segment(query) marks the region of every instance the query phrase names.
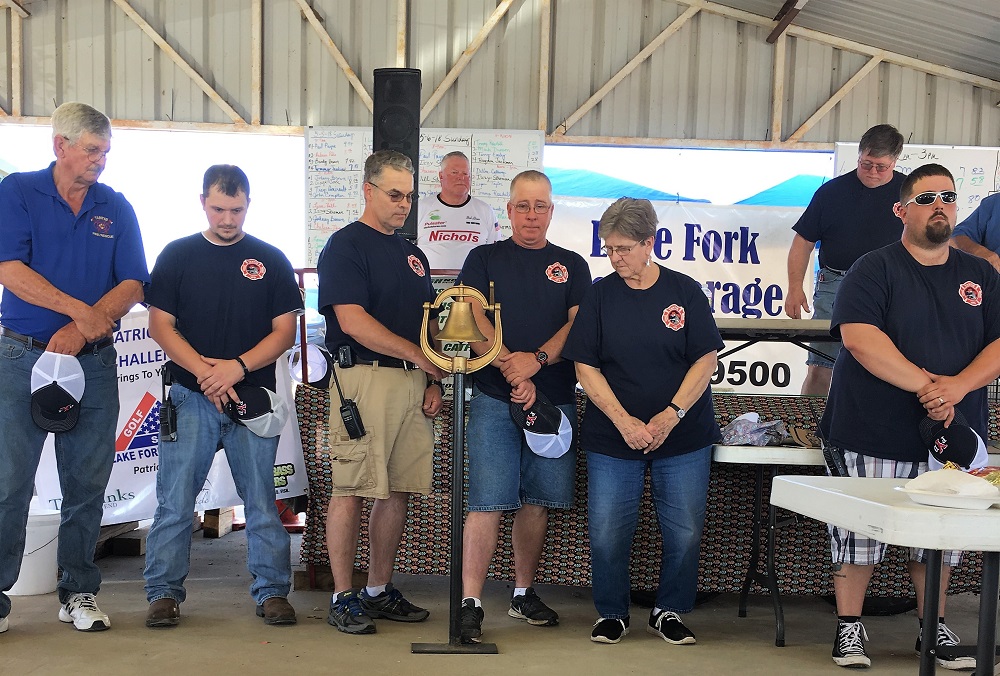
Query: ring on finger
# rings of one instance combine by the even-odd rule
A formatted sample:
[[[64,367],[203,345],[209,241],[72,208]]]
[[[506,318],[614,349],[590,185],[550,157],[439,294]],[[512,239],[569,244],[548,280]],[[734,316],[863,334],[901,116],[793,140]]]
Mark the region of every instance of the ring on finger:
[[[938,399],[941,405],[945,405],[945,402],[942,397],[938,397]]]

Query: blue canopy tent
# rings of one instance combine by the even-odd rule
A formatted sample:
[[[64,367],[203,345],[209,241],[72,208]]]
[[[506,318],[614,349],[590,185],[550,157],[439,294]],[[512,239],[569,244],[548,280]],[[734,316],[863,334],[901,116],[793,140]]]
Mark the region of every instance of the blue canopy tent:
[[[677,201],[709,203],[706,199],[692,198],[664,192],[642,185],[587,170],[552,168],[546,167],[545,172],[552,183],[553,195],[576,197],[603,198],[615,199],[624,196],[655,201]]]

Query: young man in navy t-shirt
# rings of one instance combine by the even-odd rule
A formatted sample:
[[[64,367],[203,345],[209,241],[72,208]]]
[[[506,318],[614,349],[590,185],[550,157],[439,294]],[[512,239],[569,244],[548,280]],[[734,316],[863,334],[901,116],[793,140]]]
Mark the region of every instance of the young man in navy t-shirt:
[[[850,476],[912,478],[927,470],[928,450],[919,437],[918,425],[925,416],[950,421],[959,409],[981,438],[986,438],[986,384],[996,379],[1000,369],[1000,278],[988,262],[948,246],[957,214],[955,184],[948,169],[930,163],[914,170],[905,180],[894,211],[904,224],[902,240],[861,257],[847,274],[838,293],[830,332],[844,344],[834,369],[830,395],[821,424],[822,435],[829,449],[842,455]],[[840,666],[863,667],[871,665],[862,641],[867,637],[859,619],[866,589],[875,565],[882,560],[886,545],[831,525],[834,583],[839,620],[832,659]],[[918,617],[923,615],[925,558],[922,550],[912,550],[908,567],[917,593]],[[946,589],[952,567],[959,563],[960,552],[944,552],[941,589]],[[955,646],[959,639],[942,621],[937,631],[937,647]],[[944,665],[953,668],[974,668],[972,658],[959,658]],[[946,597],[941,593],[939,610],[943,619]]]

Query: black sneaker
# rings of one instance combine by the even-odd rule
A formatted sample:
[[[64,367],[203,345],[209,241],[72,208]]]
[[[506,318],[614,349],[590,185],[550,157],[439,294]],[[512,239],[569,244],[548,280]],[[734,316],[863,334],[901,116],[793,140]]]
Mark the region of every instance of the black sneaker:
[[[657,636],[674,645],[696,644],[696,637],[683,623],[678,614],[672,611],[662,611],[657,614],[654,609],[650,615],[646,630],[650,634]]]
[[[367,615],[373,618],[383,618],[394,621],[405,622],[417,622],[425,620],[429,615],[429,611],[414,605],[407,601],[399,591],[391,583],[386,586],[386,591],[375,597],[369,596],[366,590],[362,590],[360,594],[361,605]]]
[[[356,590],[349,590],[332,596],[327,620],[328,624],[336,627],[339,631],[351,634],[376,634],[376,625],[370,616],[366,614],[361,602],[361,598]]]
[[[482,624],[484,617],[484,612],[482,608],[476,606],[474,601],[470,598],[463,599],[460,615],[460,620],[461,642],[465,644],[480,643],[482,634]]]
[[[629,633],[629,617],[619,619],[603,618],[597,620],[593,627],[591,635],[591,641],[600,643],[613,644],[619,643],[621,639]]]
[[[835,663],[839,666],[850,668],[868,668],[872,664],[864,648],[864,641],[868,640],[864,626],[860,621],[850,623],[838,621],[837,631],[832,656]]]
[[[559,620],[557,613],[543,603],[532,587],[528,587],[524,595],[512,597],[511,604],[507,614],[513,618],[526,620],[529,624],[537,626],[550,626],[557,625]]]
[[[976,657],[971,655],[952,655],[949,648],[957,648],[960,644],[960,638],[944,623],[939,621],[937,633],[937,655],[936,660],[937,664],[947,669],[956,670],[973,670],[976,666]],[[915,646],[915,650],[919,656],[921,650],[921,638],[919,634]]]

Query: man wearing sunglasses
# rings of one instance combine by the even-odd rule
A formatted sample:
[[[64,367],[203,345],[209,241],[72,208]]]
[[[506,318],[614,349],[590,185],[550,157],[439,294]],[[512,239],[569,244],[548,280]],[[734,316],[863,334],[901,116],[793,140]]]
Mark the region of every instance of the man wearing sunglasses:
[[[1000,193],[989,196],[983,199],[973,213],[958,225],[955,229],[952,240],[953,245],[967,252],[985,259],[996,269],[1000,272]]]
[[[903,224],[902,240],[862,256],[843,279],[833,312],[831,333],[844,342],[834,370],[829,398],[820,427],[829,450],[841,456],[849,476],[912,478],[927,470],[928,450],[917,431],[924,417],[951,422],[959,410],[982,439],[986,438],[987,407],[985,386],[1000,374],[1000,277],[987,262],[948,246],[957,213],[955,185],[950,172],[940,164],[921,165],[905,178],[894,211]],[[871,663],[863,645],[868,636],[859,620],[866,589],[875,565],[882,560],[886,545],[831,525],[834,584],[839,619],[833,661],[844,667],[867,667]],[[938,664],[953,669],[975,668],[973,658],[948,656],[947,648],[957,646],[959,639],[944,623],[945,595],[941,593],[937,634]],[[908,568],[916,590],[918,617],[922,617],[926,559],[922,550],[911,550]],[[960,552],[943,553],[942,588],[946,590],[951,571],[960,561]]]
[[[499,225],[492,206],[483,201],[471,196],[471,180],[470,161],[462,151],[454,151],[445,155],[440,164],[439,176],[441,192],[434,196],[428,196],[420,200],[417,221],[417,244],[426,254],[433,270],[460,270],[469,252],[476,246],[493,243],[499,239]]]
[[[330,443],[333,491],[329,501],[326,534],[334,586],[327,622],[348,634],[375,634],[375,618],[412,623],[427,619],[429,612],[412,604],[391,584],[394,561],[405,525],[410,493],[431,493],[433,436],[430,419],[442,408],[441,371],[426,358],[419,345],[424,303],[435,300],[428,261],[421,250],[396,232],[403,226],[412,204],[414,167],[408,157],[392,150],[379,150],[366,159],[363,180],[364,210],[359,219],[331,235],[318,260],[319,308],[327,320],[326,348],[338,359],[333,371],[343,395],[331,388]],[[358,592],[352,588],[352,575],[357,551],[362,504],[365,499],[373,499],[368,523],[369,543],[368,585]],[[358,415],[350,414],[351,432],[341,412],[341,397],[355,401]]]
[[[893,170],[905,139],[892,125],[884,124],[870,128],[860,139],[857,170],[830,180],[817,190],[806,210],[792,229],[796,232],[789,250],[787,263],[789,282],[785,311],[790,318],[799,319],[811,310],[813,319],[830,319],[838,286],[845,273],[862,254],[899,240],[901,228],[893,210],[904,176]],[[801,389],[803,395],[826,395],[829,389],[833,365],[840,350],[840,343],[817,342],[809,345],[833,358],[829,360],[809,352],[807,360],[807,374]],[[819,241],[819,268],[815,281],[812,309],[806,298],[803,284],[812,251]]]

